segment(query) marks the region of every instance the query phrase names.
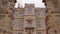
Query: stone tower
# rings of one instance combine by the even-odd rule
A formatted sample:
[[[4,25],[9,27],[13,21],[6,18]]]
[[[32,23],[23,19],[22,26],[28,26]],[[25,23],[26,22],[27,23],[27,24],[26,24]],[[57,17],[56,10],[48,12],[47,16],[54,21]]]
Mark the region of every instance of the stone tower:
[[[0,0],[0,34],[10,34],[11,32],[11,26],[12,16],[14,9],[14,7],[13,9],[15,2],[16,4],[16,0]]]
[[[16,8],[16,9],[13,15],[14,19],[12,23],[13,24],[12,26],[13,30],[12,28],[13,31],[13,34],[42,34],[46,34],[46,30],[45,17],[45,8],[35,8],[34,4],[25,4],[25,7],[24,8],[20,7]],[[45,33],[43,33],[43,32],[44,32]]]

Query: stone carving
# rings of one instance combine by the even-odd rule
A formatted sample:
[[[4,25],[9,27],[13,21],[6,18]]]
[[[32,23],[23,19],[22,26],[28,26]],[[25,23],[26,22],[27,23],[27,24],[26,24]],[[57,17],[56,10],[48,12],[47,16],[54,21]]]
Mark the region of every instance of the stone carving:
[[[5,34],[6,32],[9,32],[8,34],[10,33],[11,30],[10,29],[12,29],[12,28],[10,28],[11,26],[9,27],[9,25],[11,25],[11,24],[9,24],[10,21],[12,21],[12,18],[11,17],[13,16],[11,15],[13,11],[13,8],[16,0],[0,0],[0,19],[1,21],[0,21],[0,24],[1,26],[0,26],[0,33],[3,32]],[[5,25],[5,24],[8,24],[8,25]],[[11,8],[10,10],[9,8]],[[6,19],[5,17],[7,17]],[[1,23],[3,23],[1,24]],[[3,29],[3,31],[2,30]],[[2,21],[3,21],[3,22]],[[8,27],[8,28],[7,27]],[[5,30],[4,30],[5,29]],[[8,30],[7,30],[8,29]]]

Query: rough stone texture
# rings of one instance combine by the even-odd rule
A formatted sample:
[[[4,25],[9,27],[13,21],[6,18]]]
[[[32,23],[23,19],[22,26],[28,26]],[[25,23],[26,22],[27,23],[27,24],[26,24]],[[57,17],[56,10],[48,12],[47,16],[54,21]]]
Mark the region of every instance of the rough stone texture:
[[[12,1],[12,0],[11,1],[7,0],[0,0],[0,34],[10,34],[11,32],[11,25],[10,27],[12,19],[12,15],[10,15],[14,12],[11,10],[12,9],[14,10],[12,7],[14,6],[10,6],[14,4],[15,4],[15,0]],[[10,9],[8,8],[12,8],[11,9]],[[11,5],[10,4],[11,2]]]
[[[47,20],[47,22],[48,34],[60,34],[60,0],[43,0],[45,3],[47,14],[46,12],[47,16],[45,17],[49,17],[45,20]]]

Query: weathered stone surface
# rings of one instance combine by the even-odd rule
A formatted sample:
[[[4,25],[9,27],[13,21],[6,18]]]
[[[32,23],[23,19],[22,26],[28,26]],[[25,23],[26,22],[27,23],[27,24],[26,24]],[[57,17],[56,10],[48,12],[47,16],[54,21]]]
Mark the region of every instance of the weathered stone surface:
[[[46,10],[48,10],[46,14],[47,14],[48,17],[50,14],[52,17],[49,18],[45,20],[48,20],[47,22],[47,28],[50,28],[50,29],[48,29],[48,32],[47,32],[48,34],[60,34],[60,0],[45,0],[44,2],[45,2],[46,5],[45,6],[46,6]],[[48,8],[50,8],[49,10]],[[52,12],[53,11],[53,13]],[[52,31],[54,31],[52,32]],[[49,20],[48,19],[49,19]]]
[[[8,0],[1,0],[1,3],[5,5],[6,4],[8,3]]]
[[[10,34],[11,33],[11,26],[10,25],[12,25],[10,24],[12,20],[12,13],[14,12],[11,10],[12,9],[14,8],[15,0],[0,0],[0,34]],[[12,4],[13,6],[11,6]],[[9,9],[10,7],[11,9]],[[13,7],[13,8],[12,8]]]
[[[9,2],[15,2],[16,4],[16,0],[9,0]]]

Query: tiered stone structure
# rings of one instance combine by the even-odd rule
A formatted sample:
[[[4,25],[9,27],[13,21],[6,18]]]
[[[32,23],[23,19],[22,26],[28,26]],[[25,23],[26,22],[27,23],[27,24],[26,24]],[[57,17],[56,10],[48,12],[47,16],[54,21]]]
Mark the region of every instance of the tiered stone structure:
[[[16,2],[16,0],[0,0],[0,34],[46,34],[46,30],[45,17],[46,17],[45,14],[45,8],[35,8],[34,4],[25,4],[25,7],[23,9],[22,7],[14,8],[14,6]]]
[[[14,19],[12,23],[13,25],[12,24],[13,28],[12,31],[13,29],[13,34],[46,34],[46,30],[45,17],[45,8],[35,8],[34,4],[25,4],[25,7],[23,8],[20,7],[14,9],[16,9],[13,15]]]

